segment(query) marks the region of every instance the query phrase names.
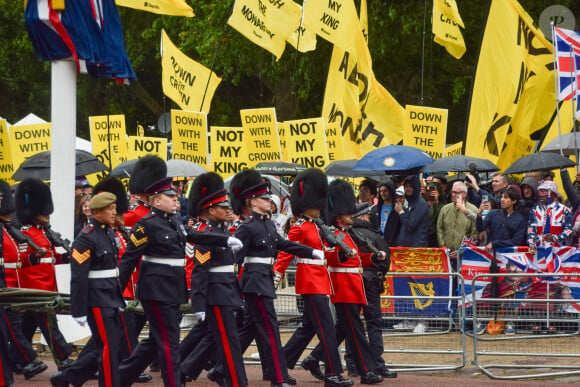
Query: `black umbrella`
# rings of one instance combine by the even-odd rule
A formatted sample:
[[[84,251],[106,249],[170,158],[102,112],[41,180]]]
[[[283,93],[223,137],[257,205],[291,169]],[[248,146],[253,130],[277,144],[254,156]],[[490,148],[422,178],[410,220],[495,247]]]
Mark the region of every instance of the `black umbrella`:
[[[128,160],[118,165],[110,171],[109,177],[120,178],[126,178],[130,177],[132,173],[136,163],[139,159],[131,159],[133,160]]]
[[[281,162],[264,162],[258,163],[255,167],[256,170],[263,174],[278,176],[296,176],[300,172],[307,168],[302,164],[292,163],[279,161]]]
[[[489,160],[485,159],[460,155],[455,155],[438,159],[423,168],[424,172],[432,173],[437,172],[466,172],[475,170],[479,172],[492,172],[497,171],[500,169]]]
[[[27,178],[37,178],[43,180],[50,180],[51,151],[46,151],[34,155],[25,160],[16,171],[13,176],[14,180],[20,181]],[[81,150],[76,150],[75,157],[76,166],[75,171],[75,176],[82,176],[110,169],[89,152]]]
[[[507,174],[514,174],[537,171],[557,169],[565,167],[571,167],[577,165],[566,157],[556,153],[549,153],[539,152],[527,155],[517,160],[508,167],[504,173]]]
[[[351,159],[349,160],[339,160],[331,162],[325,169],[325,173],[330,176],[351,177],[382,177],[386,175],[383,173],[377,175],[377,172],[367,171],[354,171],[353,168],[358,161],[357,159]]]

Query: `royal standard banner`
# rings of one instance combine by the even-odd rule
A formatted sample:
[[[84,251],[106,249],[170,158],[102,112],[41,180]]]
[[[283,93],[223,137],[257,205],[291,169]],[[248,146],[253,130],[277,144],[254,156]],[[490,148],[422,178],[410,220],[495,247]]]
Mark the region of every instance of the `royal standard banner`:
[[[456,0],[433,0],[433,10],[432,29],[434,36],[434,41],[442,46],[453,56],[457,59],[460,59],[466,51],[465,43],[459,27],[465,28],[457,7]]]
[[[162,85],[164,94],[178,104],[181,109],[194,111],[209,112],[214,94],[222,79],[209,69],[197,62],[191,59],[184,54],[173,44],[164,30],[162,30],[161,45],[162,67]]]
[[[394,313],[403,315],[416,314],[441,314],[450,313],[450,299],[436,299],[432,297],[450,297],[452,292],[452,277],[448,275],[440,275],[436,273],[450,273],[449,257],[445,248],[417,248],[391,247],[391,264],[390,273],[433,273],[433,275],[424,276],[412,275],[397,276],[387,275],[385,282],[385,290],[382,295],[387,296],[412,296],[418,298],[410,299],[390,299],[382,301],[382,308],[384,313]]]
[[[508,134],[516,133],[523,137],[539,139],[546,129],[555,126],[556,118],[556,100],[554,80],[552,46],[535,26],[531,18],[516,0],[492,0],[483,39],[472,94],[467,133],[465,154],[488,159],[504,170],[513,160],[502,158],[502,165],[498,163],[499,156],[504,150]],[[567,133],[572,124],[571,119],[563,123],[563,133]]]
[[[301,7],[297,6],[293,1],[284,1],[280,0],[272,1],[248,0],[236,0],[234,6],[232,14],[229,19],[228,24],[243,35],[249,40],[261,47],[274,54],[277,61],[282,55],[286,45],[286,41],[296,30],[300,24],[301,14]]]
[[[194,17],[193,9],[183,0],[116,0],[115,2],[118,6],[122,6],[158,14],[176,16]]]

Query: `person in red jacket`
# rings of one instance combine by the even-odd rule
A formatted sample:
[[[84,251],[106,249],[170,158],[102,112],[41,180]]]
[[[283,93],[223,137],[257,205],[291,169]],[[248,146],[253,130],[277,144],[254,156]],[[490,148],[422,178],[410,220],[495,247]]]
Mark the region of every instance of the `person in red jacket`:
[[[338,386],[343,387],[355,384],[350,380],[344,379],[341,374],[343,370],[339,355],[333,318],[328,301],[328,297],[331,293],[331,287],[325,260],[297,257],[296,286],[296,293],[301,294],[304,301],[304,312],[301,324],[284,347],[284,351],[289,369],[293,369],[302,353],[315,334],[324,348],[324,359],[326,368],[326,378],[321,372],[318,366],[318,359],[308,357],[302,361],[302,367],[310,371],[317,378],[325,381],[325,386],[332,387]],[[326,205],[328,186],[327,177],[322,171],[312,168],[299,173],[292,185],[290,199],[292,213],[301,216],[289,230],[288,239],[316,249],[323,250],[324,246],[316,220],[320,215],[321,211]],[[274,266],[275,284],[277,285],[295,255],[280,251]]]
[[[381,251],[377,254],[360,254],[351,229],[353,223],[352,214],[357,213],[356,200],[353,188],[346,181],[336,180],[329,184],[326,217],[327,223],[334,226],[337,239],[342,241],[351,249],[354,254],[348,255],[343,250],[336,247],[327,252],[326,256],[333,292],[330,297],[336,311],[336,330],[338,344],[346,338],[347,346],[351,349],[354,361],[362,384],[376,384],[382,382],[383,378],[377,372],[378,366],[372,355],[371,349],[366,337],[360,315],[361,307],[367,303],[362,275],[363,267],[368,265],[373,260],[378,260],[387,258],[385,252]],[[323,359],[324,348],[320,343],[311,355],[316,359]]]
[[[54,209],[50,188],[39,179],[25,179],[19,185],[16,191],[15,200],[17,218],[22,226],[22,232],[32,240],[40,249],[36,249],[29,245],[27,253],[35,255],[40,264],[23,268],[19,271],[20,287],[57,292],[55,269],[55,264],[68,262],[68,253],[60,254],[56,252],[56,245],[60,243],[54,237],[50,229],[49,218]],[[46,369],[46,364],[36,358],[36,354],[32,347],[32,338],[38,326],[55,357],[59,362],[58,366],[62,369],[68,367],[73,362],[67,357],[72,353],[73,347],[67,343],[59,328],[55,317],[43,312],[34,312],[30,311],[23,314],[12,314],[10,325],[20,325],[23,335],[16,337],[14,345],[18,358],[18,363],[24,365],[22,371],[26,379],[30,378]]]

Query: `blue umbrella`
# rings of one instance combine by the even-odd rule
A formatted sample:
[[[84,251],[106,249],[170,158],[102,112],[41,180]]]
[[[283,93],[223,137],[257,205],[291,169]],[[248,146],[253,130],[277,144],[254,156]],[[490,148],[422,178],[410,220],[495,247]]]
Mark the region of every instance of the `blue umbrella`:
[[[417,172],[424,166],[433,163],[434,159],[424,151],[409,146],[393,145],[389,145],[374,150],[363,156],[356,164],[352,170],[361,170],[375,172],[382,172],[390,174],[402,174],[409,173],[413,174]]]

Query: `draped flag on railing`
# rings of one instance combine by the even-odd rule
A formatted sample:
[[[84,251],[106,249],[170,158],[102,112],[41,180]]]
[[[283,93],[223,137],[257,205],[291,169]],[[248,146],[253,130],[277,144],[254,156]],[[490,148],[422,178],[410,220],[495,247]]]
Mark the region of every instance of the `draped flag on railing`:
[[[448,275],[440,275],[436,273],[450,273],[449,257],[445,248],[416,248],[392,247],[391,252],[391,273],[434,273],[430,276],[386,276],[384,296],[413,296],[418,298],[410,299],[392,299],[382,300],[382,308],[384,313],[394,313],[402,315],[415,314],[442,314],[450,312],[450,299],[434,299],[433,296],[450,297],[452,289],[452,277]]]
[[[580,299],[580,251],[572,246],[561,247],[541,246],[537,248],[537,254],[533,255],[527,252],[528,247],[512,247],[500,248],[496,250],[495,259],[499,268],[498,273],[507,275],[498,279],[498,298],[502,298],[502,294],[508,294],[512,298],[531,298]],[[473,279],[478,275],[490,273],[490,267],[494,257],[483,248],[479,247],[470,247],[463,250],[462,264],[460,272],[465,281],[465,306],[472,306],[474,296],[479,300],[490,296],[491,277],[478,277],[474,284]],[[550,306],[554,309],[560,307],[562,311],[580,313],[580,304],[572,303],[563,305],[560,303]],[[522,303],[521,308],[546,308],[538,304],[529,305]],[[525,277],[517,276],[518,273],[537,273],[538,277]]]

